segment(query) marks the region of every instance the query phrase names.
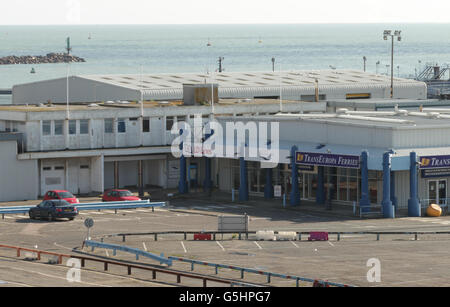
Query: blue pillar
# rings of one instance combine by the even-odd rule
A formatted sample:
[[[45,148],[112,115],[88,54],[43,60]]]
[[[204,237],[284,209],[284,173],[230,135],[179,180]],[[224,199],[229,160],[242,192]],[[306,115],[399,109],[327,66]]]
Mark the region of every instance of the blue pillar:
[[[368,153],[369,152],[365,151],[361,153],[361,191],[360,208],[361,212],[366,213],[370,212],[371,210],[370,205],[369,188],[368,167]]]
[[[246,163],[245,159],[242,156],[240,159],[240,178],[239,197],[239,201],[247,201],[249,200],[248,183],[248,177]]]
[[[418,182],[417,159],[417,155],[415,152],[411,152],[410,155],[410,198],[408,201],[408,216],[413,217],[419,217],[421,216],[421,212],[420,203],[418,197]]]
[[[290,203],[292,206],[296,206],[300,205],[300,194],[299,189],[298,172],[298,168],[296,162],[296,151],[299,149],[295,146],[293,146],[291,150],[291,169],[292,173],[291,174],[292,179],[291,190],[290,199]]]
[[[272,170],[271,168],[267,168],[266,171],[266,182],[264,192],[264,197],[267,199],[272,199],[274,196],[273,186],[272,179]]]
[[[395,212],[397,211],[398,203],[397,196],[396,198],[395,191],[395,172],[391,171],[390,186],[390,197],[392,204],[394,207]]]
[[[390,152],[386,152],[383,156],[383,199],[382,204],[383,210],[383,214],[385,218],[394,218],[395,216],[394,208],[392,204],[391,197],[390,187],[391,169],[391,154]]]
[[[180,161],[180,172],[179,189],[179,193],[182,194],[187,194],[188,192],[187,174],[186,169],[186,159],[183,154],[182,156],[181,154]]]
[[[205,177],[203,185],[203,188],[205,192],[210,192],[212,187],[211,172],[211,159],[207,157],[204,158],[205,164]]]
[[[325,173],[324,168],[323,166],[319,166],[318,169],[317,187],[316,194],[316,200],[317,204],[324,204],[326,199],[325,190]]]

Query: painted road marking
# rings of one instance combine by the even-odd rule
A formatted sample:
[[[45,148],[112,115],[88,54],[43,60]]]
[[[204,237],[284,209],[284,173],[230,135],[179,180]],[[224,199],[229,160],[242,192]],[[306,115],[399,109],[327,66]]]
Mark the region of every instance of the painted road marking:
[[[143,246],[145,251],[147,252],[148,251],[146,246],[145,242],[143,242]]]
[[[254,242],[257,246],[259,249],[263,249],[262,248],[255,240]]]
[[[224,252],[225,250],[225,249],[217,240],[216,242],[220,247]]]
[[[335,245],[329,241],[326,241],[333,247],[335,247]]]
[[[296,248],[300,248],[299,247],[295,242],[291,241],[290,241]]]
[[[106,256],[109,257],[109,253],[107,249],[105,249]]]
[[[182,246],[185,253],[187,253],[186,247],[185,246],[183,242],[180,242]]]

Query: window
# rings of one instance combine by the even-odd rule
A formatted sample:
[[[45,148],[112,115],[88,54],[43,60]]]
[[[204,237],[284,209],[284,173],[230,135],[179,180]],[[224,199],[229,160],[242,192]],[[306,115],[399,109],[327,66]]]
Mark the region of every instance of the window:
[[[121,118],[122,119],[118,119],[117,126],[118,133],[125,133],[126,131],[126,124],[125,119]]]
[[[55,166],[54,169],[57,170],[63,170],[66,168],[63,166]]]
[[[143,121],[143,132],[146,133],[150,132],[150,118],[144,118]]]
[[[113,133],[114,121],[113,119],[104,119],[104,132],[108,134]]]
[[[63,135],[63,133],[64,121],[60,120],[56,120],[54,123],[54,135]]]
[[[51,121],[50,121],[47,120],[42,122],[43,131],[43,135],[51,135]]]
[[[80,165],[80,169],[89,169],[89,165]]]
[[[43,167],[43,171],[50,171],[53,169],[50,167]]]
[[[174,123],[174,117],[169,116],[167,117],[166,118],[166,131],[171,131],[172,128]]]
[[[77,130],[76,132],[76,120],[69,120],[69,134],[72,135],[76,134]]]
[[[80,120],[80,134],[89,134],[89,120]]]

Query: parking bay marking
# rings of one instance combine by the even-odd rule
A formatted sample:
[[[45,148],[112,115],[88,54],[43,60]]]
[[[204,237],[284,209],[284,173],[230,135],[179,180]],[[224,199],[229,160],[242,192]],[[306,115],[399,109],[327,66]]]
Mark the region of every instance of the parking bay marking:
[[[216,242],[223,251],[225,251],[225,249],[217,240]]]
[[[186,247],[185,246],[183,242],[180,242],[182,246],[185,253],[187,253]]]
[[[263,249],[262,248],[255,240],[254,242],[257,246],[259,249]]]

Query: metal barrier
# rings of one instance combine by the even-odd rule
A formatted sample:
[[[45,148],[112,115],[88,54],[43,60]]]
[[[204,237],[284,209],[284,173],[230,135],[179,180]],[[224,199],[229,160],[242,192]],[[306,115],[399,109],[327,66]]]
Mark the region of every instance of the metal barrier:
[[[0,248],[13,249],[17,251],[17,257],[20,257],[21,251],[25,251],[35,253],[37,256],[37,260],[41,260],[41,255],[46,255],[58,257],[58,264],[62,264],[63,258],[69,258],[79,259],[81,262],[81,267],[84,268],[87,261],[104,263],[104,271],[108,271],[109,265],[121,266],[127,268],[127,274],[131,275],[133,269],[137,269],[152,272],[152,279],[156,280],[157,273],[161,273],[171,275],[175,275],[177,279],[177,284],[181,283],[181,277],[199,280],[202,280],[203,287],[207,287],[207,282],[214,282],[228,285],[232,287],[237,286],[255,287],[256,285],[245,283],[241,283],[223,279],[191,274],[177,271],[166,270],[164,269],[137,265],[115,261],[93,258],[77,255],[72,255],[62,254],[31,249],[14,246],[4,245],[0,245]]]
[[[313,283],[317,283],[323,286],[348,287],[355,287],[349,285],[308,278],[297,276],[280,274],[276,273],[262,271],[254,269],[244,268],[235,266],[218,264],[177,257],[169,257],[171,260],[183,262],[191,264],[191,269],[193,272],[195,264],[213,267],[215,268],[215,273],[217,276],[219,268],[240,271],[242,280],[244,277],[244,273],[250,273],[267,276],[267,283],[271,283],[272,277],[294,280],[296,281],[296,287],[300,286],[299,281]]]
[[[245,235],[247,240],[249,234],[255,234],[256,236],[256,231],[251,231],[244,233],[228,232],[206,231],[169,231],[165,232],[160,232],[138,233],[123,233],[106,235],[102,236],[105,238],[112,237],[122,237],[122,241],[125,242],[127,236],[154,236],[156,242],[159,235],[183,235],[186,241],[188,235],[193,235],[198,233],[213,234],[213,240],[215,241],[218,235],[222,235],[229,234],[233,235],[238,234],[238,239],[242,240],[243,235]],[[337,242],[341,240],[341,236],[346,235],[375,235],[378,241],[382,235],[415,235],[415,240],[418,240],[418,235],[450,235],[450,231],[430,232],[376,232],[326,232],[330,235],[336,235]],[[310,235],[312,231],[304,232],[296,232],[299,241],[302,241],[302,235]],[[279,233],[279,231],[274,231],[275,235]]]
[[[151,202],[147,201],[136,201],[114,202],[88,203],[73,204],[79,211],[90,210],[104,210],[111,209],[117,210],[125,209],[148,208],[152,208],[153,212],[155,207],[163,207],[167,204],[164,202]],[[3,219],[5,214],[24,214],[28,213],[30,209],[36,207],[36,205],[32,205],[28,206],[22,206],[4,207],[0,207],[0,213]]]
[[[113,250],[113,255],[116,255],[117,250],[133,254],[136,256],[136,260],[139,260],[139,256],[141,256],[152,259],[157,261],[161,264],[166,264],[171,267],[172,263],[172,260],[165,258],[163,254],[159,256],[155,254],[143,251],[139,249],[114,244],[110,244],[99,242],[87,240],[83,242],[83,246],[91,247],[93,252],[95,248],[101,248]]]

